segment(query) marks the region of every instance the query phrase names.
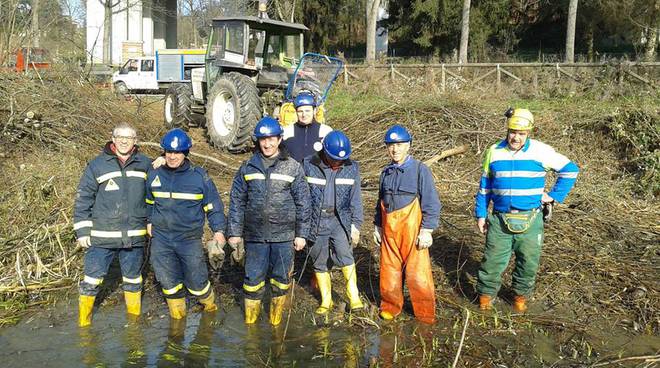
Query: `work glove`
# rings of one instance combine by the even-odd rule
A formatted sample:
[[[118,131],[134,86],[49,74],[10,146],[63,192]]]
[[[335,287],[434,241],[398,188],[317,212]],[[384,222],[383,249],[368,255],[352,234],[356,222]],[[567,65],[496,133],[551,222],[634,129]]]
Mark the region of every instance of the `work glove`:
[[[80,247],[84,249],[86,249],[90,247],[91,245],[91,240],[90,236],[85,236],[77,239],[77,241]]]
[[[376,225],[375,226],[373,236],[374,243],[379,246],[381,245],[382,239],[382,228]]]
[[[220,269],[223,263],[225,257],[225,253],[223,249],[224,245],[219,243],[216,239],[212,239],[206,243],[206,247],[208,255],[209,263],[212,269],[216,270]]]
[[[351,228],[351,240],[353,247],[357,246],[359,244],[360,238],[360,232],[358,228],[354,225],[352,223]]]
[[[245,252],[244,243],[241,237],[236,239],[240,239],[236,242],[231,242],[231,240],[229,244],[232,249],[231,257],[231,261],[232,265],[239,265],[244,266],[244,260]]]
[[[432,244],[433,242],[432,233],[433,229],[421,229],[419,234],[418,237],[418,247],[420,250],[429,248]]]
[[[242,267],[244,264],[244,260],[245,250],[244,245],[243,238],[239,237],[230,237],[228,241],[229,244],[232,249],[231,257],[231,261],[232,265],[240,264]]]

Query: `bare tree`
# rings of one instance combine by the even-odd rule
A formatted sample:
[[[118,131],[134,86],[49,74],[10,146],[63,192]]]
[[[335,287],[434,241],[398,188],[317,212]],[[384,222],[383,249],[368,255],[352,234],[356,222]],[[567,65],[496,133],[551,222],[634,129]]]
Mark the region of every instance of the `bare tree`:
[[[468,50],[469,30],[469,22],[470,8],[471,0],[463,0],[462,18],[461,37],[459,51],[459,63],[467,63]]]
[[[366,31],[366,60],[368,64],[373,64],[375,60],[376,50],[376,29],[377,24],[378,12],[380,5],[381,0],[367,0],[366,17],[367,24]]]
[[[31,26],[32,30],[32,47],[40,47],[40,43],[39,14],[39,9],[40,7],[39,0],[32,0],[32,10],[31,8],[32,15],[32,22]]]
[[[645,47],[644,52],[644,57],[646,61],[655,61],[656,47],[658,43],[658,28],[660,28],[660,0],[655,0],[651,6],[650,13],[649,15],[650,19],[649,25],[647,29],[647,34]]]
[[[566,37],[566,63],[574,63],[574,54],[575,34],[576,18],[577,14],[578,0],[570,0],[569,8],[568,13],[567,32]]]

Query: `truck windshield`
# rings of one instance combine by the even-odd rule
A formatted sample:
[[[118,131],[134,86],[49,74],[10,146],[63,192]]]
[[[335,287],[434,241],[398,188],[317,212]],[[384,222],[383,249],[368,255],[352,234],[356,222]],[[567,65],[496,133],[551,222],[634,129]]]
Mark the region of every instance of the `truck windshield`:
[[[286,68],[292,68],[298,62],[301,57],[301,35],[271,35],[269,38],[266,61],[273,66],[278,66]]]

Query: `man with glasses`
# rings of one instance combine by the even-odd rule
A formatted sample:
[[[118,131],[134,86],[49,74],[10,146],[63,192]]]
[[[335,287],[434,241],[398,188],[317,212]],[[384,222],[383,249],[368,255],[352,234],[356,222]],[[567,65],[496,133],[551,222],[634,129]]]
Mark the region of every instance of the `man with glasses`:
[[[134,316],[140,316],[142,282],[141,269],[143,262],[147,231],[146,226],[145,182],[151,162],[150,158],[139,152],[136,143],[137,138],[135,129],[126,123],[121,123],[114,128],[111,141],[107,142],[100,154],[87,165],[80,180],[74,206],[74,228],[79,246],[87,250],[84,259],[84,277],[79,286],[79,325],[83,327],[91,325],[93,306],[100,286],[114,257],[119,257],[122,275],[124,295],[128,314]]]

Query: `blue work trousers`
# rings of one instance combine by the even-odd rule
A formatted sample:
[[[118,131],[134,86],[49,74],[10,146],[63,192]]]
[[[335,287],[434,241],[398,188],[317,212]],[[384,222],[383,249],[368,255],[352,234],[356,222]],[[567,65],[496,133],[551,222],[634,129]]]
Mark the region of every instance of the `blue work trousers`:
[[[245,275],[243,288],[247,299],[261,300],[265,290],[267,276],[270,274],[271,297],[276,297],[284,295],[287,293],[291,285],[290,279],[293,266],[293,260],[294,250],[292,241],[285,242],[246,242],[245,247]]]
[[[118,255],[122,274],[122,286],[124,291],[136,292],[142,290],[142,281],[141,270],[144,259],[144,247],[120,248],[104,248],[93,246],[87,249],[84,259],[84,278],[79,284],[79,289],[80,295],[95,296],[98,294],[99,288],[104,279],[115,256]]]
[[[151,246],[151,262],[157,279],[161,285],[163,293],[166,298],[176,299],[185,297],[185,288],[194,296],[202,299],[209,295],[212,289],[208,277],[208,272],[201,239],[178,241],[171,241],[157,236],[152,239]]]
[[[314,272],[318,273],[327,272],[332,269],[333,265],[344,267],[354,264],[352,247],[345,231],[341,225],[338,218],[334,216],[322,216],[319,223],[319,231],[316,240],[310,248],[310,256],[313,262]]]

